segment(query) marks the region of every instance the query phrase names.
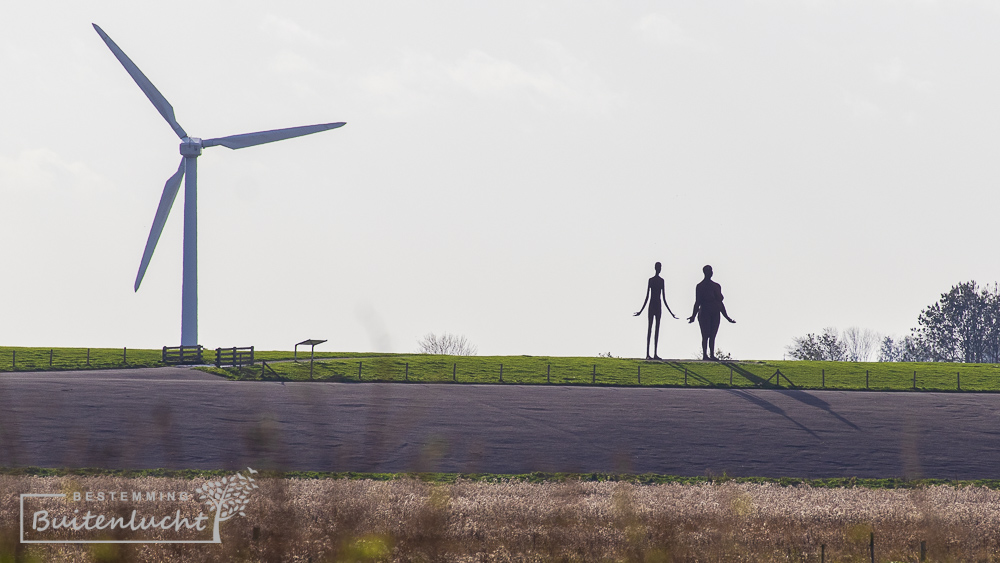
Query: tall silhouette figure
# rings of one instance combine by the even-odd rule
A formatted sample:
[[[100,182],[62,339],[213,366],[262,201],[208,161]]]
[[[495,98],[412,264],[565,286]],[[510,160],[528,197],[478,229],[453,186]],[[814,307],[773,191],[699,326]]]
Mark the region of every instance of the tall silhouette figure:
[[[678,318],[673,314],[668,305],[665,298],[664,281],[659,275],[661,270],[661,262],[656,262],[654,266],[655,274],[653,277],[649,278],[646,295],[643,305],[639,312],[633,314],[638,317],[649,303],[646,351],[646,359],[660,359],[658,355],[658,335],[662,311],[660,305],[661,298],[668,311],[674,319]],[[649,345],[651,333],[653,333],[653,326],[655,318],[654,354],[652,358],[649,355]]]
[[[699,321],[702,337],[703,360],[716,360],[714,354],[716,336],[721,322],[720,315],[731,323],[737,322],[729,317],[723,302],[724,298],[719,284],[711,280],[714,271],[710,265],[703,266],[704,279],[696,287],[696,301],[694,305],[692,316],[688,318],[688,323],[693,323],[697,315]]]

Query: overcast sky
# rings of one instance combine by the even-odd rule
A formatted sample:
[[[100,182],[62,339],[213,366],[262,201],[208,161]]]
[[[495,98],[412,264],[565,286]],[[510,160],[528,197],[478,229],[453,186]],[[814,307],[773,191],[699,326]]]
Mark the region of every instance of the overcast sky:
[[[662,262],[668,303],[681,320],[663,319],[660,356],[686,358],[700,351],[698,327],[687,323],[703,264],[712,264],[735,324],[721,327],[719,347],[741,359],[778,359],[795,336],[853,325],[905,336],[921,311],[957,282],[1000,280],[996,251],[1000,169],[1000,13],[992,2],[874,1],[771,2],[302,2],[216,1],[191,4],[130,2],[18,2],[5,6],[0,23],[0,242],[0,345],[154,347],[180,343],[182,190],[139,292],[132,287],[163,184],[179,164],[178,139],[93,30],[96,21],[168,98],[187,133],[203,138],[343,120],[341,129],[236,151],[210,147],[199,160],[200,341],[204,345],[288,349],[304,338],[330,339],[319,350],[412,352],[426,332],[465,334],[485,354],[643,356],[646,316],[636,318],[654,262]]]

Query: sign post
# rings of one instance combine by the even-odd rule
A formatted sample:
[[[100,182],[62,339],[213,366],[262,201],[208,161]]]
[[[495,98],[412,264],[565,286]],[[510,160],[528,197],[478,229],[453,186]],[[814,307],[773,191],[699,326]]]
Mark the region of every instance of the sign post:
[[[297,347],[301,345],[308,345],[311,347],[310,364],[310,380],[314,379],[313,378],[313,369],[314,351],[315,345],[323,343],[327,341],[326,339],[321,340],[317,339],[308,339],[303,341],[296,344],[294,349],[293,358],[297,363]]]

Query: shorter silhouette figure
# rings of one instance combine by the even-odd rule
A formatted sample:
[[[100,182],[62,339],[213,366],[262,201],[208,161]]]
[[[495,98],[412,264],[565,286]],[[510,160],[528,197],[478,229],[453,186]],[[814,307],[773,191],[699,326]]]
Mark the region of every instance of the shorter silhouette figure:
[[[716,360],[714,354],[716,337],[721,322],[720,315],[731,323],[737,322],[729,317],[723,302],[724,298],[719,284],[711,280],[714,271],[709,264],[703,267],[704,279],[696,287],[696,301],[694,305],[692,316],[688,318],[688,323],[693,323],[696,317],[698,318],[702,336],[703,360]]]
[[[661,298],[668,311],[674,319],[678,318],[673,314],[668,305],[665,298],[664,281],[659,275],[661,270],[661,262],[656,262],[654,266],[655,274],[653,277],[649,278],[645,300],[639,312],[634,313],[634,316],[639,316],[649,303],[646,352],[646,359],[661,359],[658,355],[658,335],[662,311],[660,305]],[[651,333],[654,334],[654,354],[652,358],[649,355],[649,345]],[[655,334],[653,330],[654,318],[655,320]]]

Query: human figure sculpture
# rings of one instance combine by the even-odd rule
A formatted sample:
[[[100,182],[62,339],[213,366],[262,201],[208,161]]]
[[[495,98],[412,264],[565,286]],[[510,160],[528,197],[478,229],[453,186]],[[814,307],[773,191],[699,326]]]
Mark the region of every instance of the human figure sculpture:
[[[696,301],[693,308],[692,316],[688,318],[688,323],[693,323],[696,317],[698,318],[702,336],[703,360],[717,360],[714,354],[716,337],[721,322],[720,315],[731,323],[737,322],[729,317],[723,302],[724,298],[719,284],[711,280],[714,271],[709,264],[703,267],[704,279],[696,287]]]
[[[669,313],[675,319],[679,318],[673,314],[668,305],[665,298],[664,281],[660,276],[661,266],[661,262],[656,262],[654,266],[655,274],[653,277],[649,278],[645,300],[639,312],[633,314],[638,317],[649,303],[646,351],[646,359],[661,359],[658,355],[658,335],[662,311],[660,305],[661,298]],[[649,346],[651,333],[653,334],[654,354],[652,358],[649,355]],[[654,318],[655,320],[655,334],[653,330]]]

